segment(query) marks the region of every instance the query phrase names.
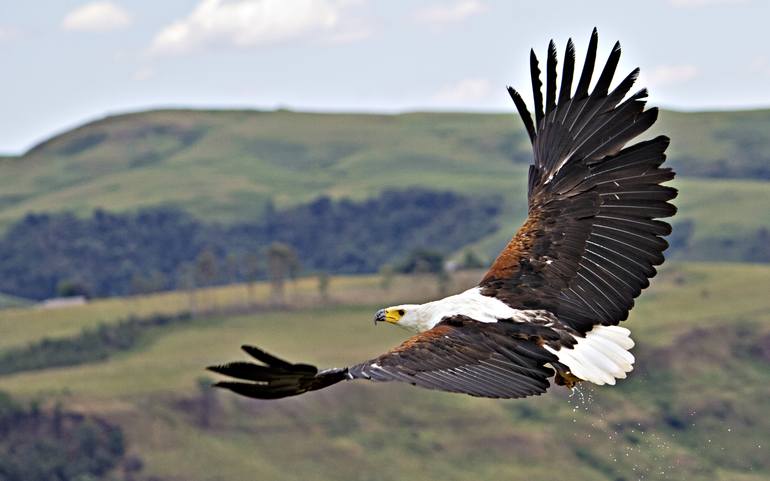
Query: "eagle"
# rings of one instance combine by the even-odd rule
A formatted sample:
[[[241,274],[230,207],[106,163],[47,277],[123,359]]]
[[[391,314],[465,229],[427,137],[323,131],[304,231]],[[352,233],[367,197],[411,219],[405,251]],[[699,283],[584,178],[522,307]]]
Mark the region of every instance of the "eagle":
[[[534,149],[528,175],[528,217],[476,286],[464,292],[424,304],[403,304],[379,310],[373,320],[407,328],[416,334],[381,356],[352,366],[320,370],[313,365],[287,362],[251,345],[242,348],[258,362],[233,362],[207,368],[230,378],[214,385],[251,398],[276,399],[322,389],[343,381],[364,380],[379,382],[398,381],[425,388],[489,398],[521,398],[546,392],[551,382],[571,388],[580,382],[613,385],[632,370],[635,358],[629,351],[634,345],[628,329],[620,326],[663,260],[671,225],[658,219],[674,216],[677,208],[669,202],[677,196],[677,189],[662,184],[675,178],[673,170],[663,166],[670,138],[662,136],[626,145],[649,129],[659,116],[656,107],[645,110],[646,88],[626,97],[640,73],[637,67],[610,91],[622,49],[616,42],[591,91],[599,35],[594,28],[574,92],[575,48],[571,39],[567,42],[560,84],[557,90],[557,51],[552,39],[547,50],[545,97],[535,50],[530,51],[530,67],[535,119],[518,91],[507,87]]]

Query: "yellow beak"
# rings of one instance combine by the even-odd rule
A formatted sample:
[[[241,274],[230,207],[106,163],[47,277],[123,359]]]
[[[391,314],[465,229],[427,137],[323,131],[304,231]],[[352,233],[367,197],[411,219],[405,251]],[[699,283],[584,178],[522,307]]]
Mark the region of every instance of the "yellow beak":
[[[386,322],[396,324],[400,321],[401,316],[397,310],[391,309],[381,309],[375,314],[374,321],[375,325],[379,322]]]

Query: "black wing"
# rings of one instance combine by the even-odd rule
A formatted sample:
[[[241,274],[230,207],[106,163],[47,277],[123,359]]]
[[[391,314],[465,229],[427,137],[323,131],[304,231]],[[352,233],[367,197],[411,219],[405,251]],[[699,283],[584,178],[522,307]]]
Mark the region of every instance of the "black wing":
[[[276,399],[301,394],[309,391],[321,389],[349,378],[347,374],[347,369],[331,369],[324,371],[320,371],[314,366],[303,364],[292,364],[271,355],[256,347],[245,345],[241,348],[263,364],[257,364],[250,362],[234,362],[223,365],[207,367],[208,370],[241,380],[242,381],[224,381],[218,382],[213,386],[227,389],[244,396],[261,399]]]
[[[656,273],[655,266],[661,264],[667,244],[663,237],[671,232],[669,224],[655,219],[673,216],[677,209],[667,201],[676,197],[676,190],[660,184],[674,178],[673,170],[661,167],[669,140],[663,136],[623,148],[626,144],[647,130],[657,119],[657,109],[644,110],[646,90],[641,90],[623,101],[638,76],[637,68],[609,92],[609,88],[620,56],[620,45],[616,43],[592,91],[589,87],[594,67],[598,37],[594,29],[583,69],[573,97],[574,45],[568,42],[560,89],[556,100],[556,49],[551,41],[548,52],[545,107],[543,103],[537,58],[531,53],[531,69],[535,103],[535,122],[520,95],[509,87],[509,92],[520,114],[533,145],[534,161],[529,173],[529,217],[491,267],[480,284],[483,294],[501,299],[512,307],[522,309],[546,309],[578,331],[586,332],[596,324],[612,325],[626,319],[635,299]]]
[[[263,399],[275,399],[324,388],[343,380],[364,379],[375,381],[400,381],[426,388],[492,398],[519,398],[544,393],[550,384],[547,378],[554,375],[554,370],[544,364],[556,363],[557,357],[544,349],[542,345],[564,342],[564,334],[543,326],[513,322],[483,323],[464,317],[455,317],[443,321],[430,330],[410,338],[396,348],[372,360],[347,368],[318,371],[314,366],[287,363],[252,347],[244,346],[245,350],[264,364],[238,362],[208,368],[215,372],[243,380],[219,382],[215,386],[225,388],[245,396]]]

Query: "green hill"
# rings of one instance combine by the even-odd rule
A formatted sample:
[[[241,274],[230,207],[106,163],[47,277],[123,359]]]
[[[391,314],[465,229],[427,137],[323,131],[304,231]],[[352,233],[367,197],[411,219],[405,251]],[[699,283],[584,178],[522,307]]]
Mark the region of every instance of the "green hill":
[[[324,194],[334,197],[368,198],[386,189],[425,186],[438,190],[504,195],[506,203],[501,232],[481,244],[498,246],[525,214],[525,175],[531,149],[517,117],[505,114],[417,113],[398,115],[331,114],[289,112],[165,110],[121,115],[100,120],[54,137],[21,156],[0,160],[0,228],[29,212],[70,210],[86,215],[97,207],[120,211],[161,204],[175,204],[205,219],[225,222],[259,217],[269,200],[279,207],[304,203]],[[765,181],[770,177],[770,110],[709,113],[681,113],[664,111],[652,134],[664,132],[673,138],[669,158],[681,174],[676,183],[684,190],[678,202],[683,211],[674,221],[695,220],[694,238],[704,238],[725,233],[745,234],[770,224],[770,192]]]
[[[769,265],[668,262],[634,309],[628,324],[637,342],[635,373],[615,388],[583,388],[571,396],[561,387],[540,398],[517,401],[484,400],[393,385],[350,384],[280,402],[251,401],[208,389],[203,366],[239,357],[238,346],[249,341],[288,358],[326,366],[347,364],[376,355],[405,337],[401,330],[371,327],[372,312],[383,305],[423,300],[436,294],[434,279],[397,276],[386,293],[377,276],[332,278],[329,303],[320,307],[316,279],[304,278],[288,287],[292,311],[268,310],[248,315],[208,314],[187,322],[154,324],[122,349],[67,367],[39,369],[0,376],[0,436],[9,417],[3,390],[27,407],[21,410],[35,430],[63,407],[68,416],[86,415],[82,422],[101,419],[122,431],[125,460],[132,459],[133,472],[124,465],[103,479],[181,481],[260,479],[285,480],[513,479],[732,481],[758,481],[770,478],[770,394]],[[524,215],[529,145],[514,115],[413,113],[401,115],[321,114],[287,112],[168,110],[121,115],[97,121],[52,138],[19,157],[0,157],[0,231],[29,212],[71,211],[86,217],[97,207],[119,212],[160,205],[179,206],[204,220],[227,223],[259,218],[271,202],[279,209],[306,203],[323,195],[364,199],[393,188],[426,187],[475,195],[500,195],[505,203],[497,220],[500,228],[474,245],[488,256],[507,240]],[[745,236],[744,250],[760,243],[767,248],[770,222],[770,110],[746,112],[694,113],[663,112],[654,132],[671,135],[670,162],[681,174],[673,184],[681,189],[672,242],[683,243],[673,256],[698,248],[710,260],[725,260],[726,246]],[[47,365],[45,351],[90,332],[88,339],[110,339],[127,316],[175,315],[190,308],[191,298],[182,291],[149,296],[98,300],[79,307],[46,310],[24,306],[22,300],[0,296],[0,305],[15,305],[0,315],[0,355],[23,352],[35,366]],[[242,303],[250,292],[242,285],[200,290],[194,302],[202,310]],[[0,444],[0,480],[5,462],[18,462],[12,437]],[[91,447],[98,444],[100,430],[80,432]],[[44,452],[68,452],[63,434],[56,447]],[[258,298],[267,299],[268,286],[260,284],[255,291]],[[470,284],[477,273],[457,283]]]
[[[770,299],[764,294],[770,281],[770,267],[741,264],[672,264],[668,265],[636,306],[628,323],[636,342],[637,369],[616,387],[584,388],[572,396],[560,387],[539,398],[514,401],[488,400],[422,390],[408,386],[356,383],[277,402],[248,400],[199,387],[203,366],[241,357],[237,346],[248,341],[293,360],[330,365],[348,364],[375,355],[407,335],[398,329],[371,326],[370,317],[382,292],[374,279],[366,278],[358,288],[354,278],[332,280],[332,296],[340,302],[372,302],[364,306],[356,304],[234,317],[216,316],[156,331],[152,339],[105,361],[0,377],[0,388],[21,400],[37,399],[49,406],[57,400],[67,409],[102,418],[124,429],[126,453],[143,463],[142,479],[180,480],[251,479],[292,480],[509,479],[569,479],[575,481],[661,480],[760,481],[770,477],[769,391]],[[72,309],[69,314],[74,322],[91,308],[103,314],[149,303],[114,299]],[[424,285],[425,281],[400,279],[398,296]],[[6,331],[27,331],[26,323],[4,323]],[[151,302],[168,308],[168,293]],[[34,339],[23,335],[13,345]]]

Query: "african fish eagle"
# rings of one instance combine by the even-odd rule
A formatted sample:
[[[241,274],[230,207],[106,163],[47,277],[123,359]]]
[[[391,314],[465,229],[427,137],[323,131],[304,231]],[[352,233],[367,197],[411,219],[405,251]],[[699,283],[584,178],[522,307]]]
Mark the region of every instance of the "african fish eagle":
[[[596,58],[598,35],[594,29],[577,87],[572,91],[575,57],[574,43],[569,39],[557,96],[557,57],[554,41],[550,42],[547,53],[545,99],[541,91],[540,71],[534,50],[529,56],[534,102],[534,120],[518,91],[507,88],[533,145],[534,156],[528,179],[528,217],[476,287],[434,302],[393,306],[376,312],[375,319],[414,330],[417,334],[381,356],[349,367],[320,370],[308,364],[291,364],[250,345],[242,348],[261,363],[236,362],[208,368],[240,381],[221,381],[214,385],[254,398],[275,399],[320,389],[347,380],[399,381],[426,388],[492,398],[519,398],[546,392],[550,381],[570,387],[580,381],[611,385],[631,371],[635,358],[629,351],[634,345],[628,329],[619,326],[663,260],[671,225],[658,219],[673,216],[677,209],[668,202],[677,196],[676,189],[661,184],[674,178],[671,168],[662,167],[669,138],[662,136],[625,146],[656,122],[657,108],[645,109],[645,88],[624,99],[640,73],[636,68],[610,92],[609,88],[622,50],[617,42],[592,90],[588,92]]]

